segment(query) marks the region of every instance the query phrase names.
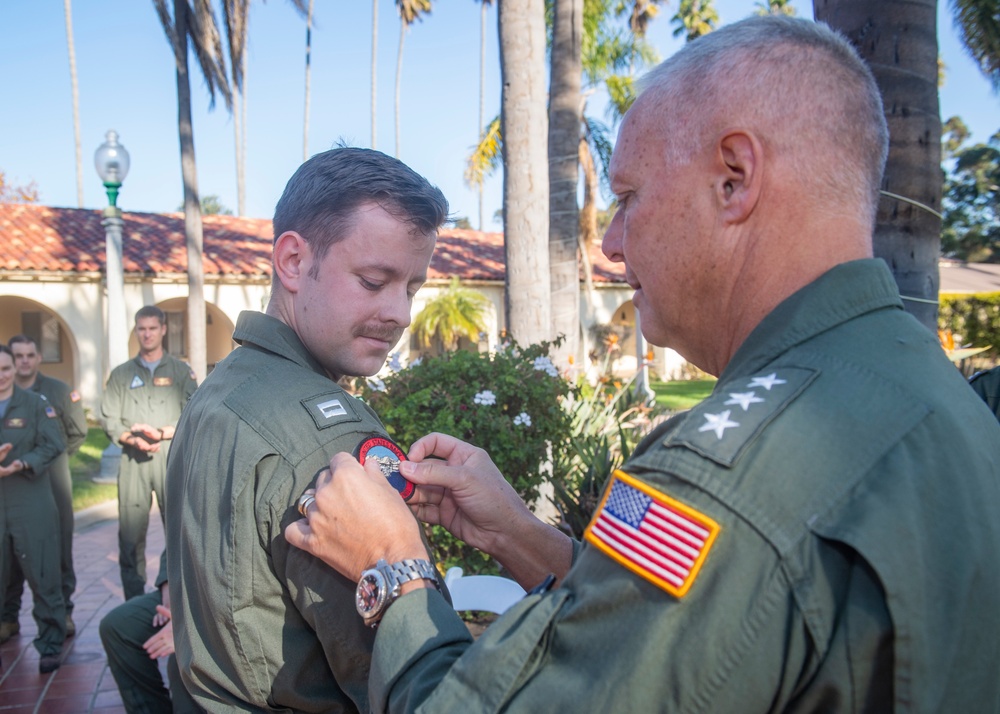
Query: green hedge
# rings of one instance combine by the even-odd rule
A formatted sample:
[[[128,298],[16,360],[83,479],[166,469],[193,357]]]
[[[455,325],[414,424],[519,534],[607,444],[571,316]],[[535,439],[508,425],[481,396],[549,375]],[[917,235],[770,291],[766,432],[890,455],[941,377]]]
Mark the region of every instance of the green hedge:
[[[1000,354],[1000,293],[956,294],[941,293],[939,297],[939,330],[950,330],[955,337],[956,346],[982,347],[991,346],[991,349],[981,354],[981,358],[995,362]]]

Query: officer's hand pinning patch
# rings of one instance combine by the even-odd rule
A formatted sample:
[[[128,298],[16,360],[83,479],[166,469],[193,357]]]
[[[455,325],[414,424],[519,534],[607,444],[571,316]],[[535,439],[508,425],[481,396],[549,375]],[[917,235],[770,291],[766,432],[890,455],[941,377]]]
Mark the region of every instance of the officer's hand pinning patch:
[[[389,482],[400,494],[404,500],[409,500],[415,491],[415,485],[399,473],[399,464],[407,458],[404,451],[388,437],[375,434],[364,438],[355,450],[354,455],[363,466],[368,459],[374,459],[378,464],[383,474]]]
[[[691,587],[720,529],[719,525],[712,519],[620,470],[615,470],[601,503],[585,533],[585,539],[624,567],[677,597],[683,597]]]

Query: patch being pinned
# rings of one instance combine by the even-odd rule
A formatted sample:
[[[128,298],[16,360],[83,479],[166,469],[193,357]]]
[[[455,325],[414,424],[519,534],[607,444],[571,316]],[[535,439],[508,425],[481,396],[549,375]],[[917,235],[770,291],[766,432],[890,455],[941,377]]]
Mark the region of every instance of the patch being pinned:
[[[616,470],[595,515],[585,533],[585,539],[624,567],[677,597],[683,597],[693,584],[720,529],[714,520],[657,490],[620,470]]]
[[[389,438],[381,435],[374,434],[364,438],[355,450],[354,455],[363,466],[367,459],[374,459],[379,465],[381,471],[388,481],[400,494],[404,500],[409,500],[415,492],[415,485],[399,473],[399,463],[407,459],[404,451]]]

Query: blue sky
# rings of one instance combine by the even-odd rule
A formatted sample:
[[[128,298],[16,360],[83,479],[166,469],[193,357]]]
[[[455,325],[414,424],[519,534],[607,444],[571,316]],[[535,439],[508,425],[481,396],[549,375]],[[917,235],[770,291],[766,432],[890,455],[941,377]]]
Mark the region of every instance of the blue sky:
[[[93,154],[108,129],[115,129],[131,155],[131,168],[118,202],[126,210],[161,212],[176,210],[182,200],[176,117],[176,83],[171,54],[150,0],[75,0],[73,24],[78,73],[83,151],[84,208],[101,208],[107,202],[93,166]],[[73,207],[77,206],[70,82],[63,0],[0,3],[0,167],[14,183],[36,182],[44,204]],[[477,138],[479,95],[479,4],[470,0],[436,0],[434,13],[407,33],[404,50],[401,158],[444,190],[454,213],[477,222],[477,195],[462,182],[465,158]],[[303,159],[305,22],[286,1],[253,2],[249,39],[247,216],[269,218],[287,179]],[[371,1],[315,0],[309,154],[329,148],[340,139],[357,146],[370,146]],[[941,95],[941,117],[962,116],[977,141],[985,141],[1000,128],[1000,102],[961,47],[951,23],[947,0],[939,0],[939,45],[948,73]],[[235,212],[237,204],[232,119],[220,100],[211,112],[201,75],[191,74],[199,186],[202,195],[215,194]],[[395,153],[393,103],[399,23],[393,0],[379,0],[377,149]],[[495,6],[490,10],[487,36],[486,119],[499,113],[500,91]],[[671,36],[670,19],[677,2],[669,2],[650,28],[650,40],[663,58],[682,44]],[[722,24],[753,13],[754,0],[716,0]],[[500,175],[487,181],[485,229],[500,230],[491,218],[502,202]],[[603,101],[598,93],[590,99],[589,112],[603,118]],[[811,17],[811,2],[793,0],[800,16]]]

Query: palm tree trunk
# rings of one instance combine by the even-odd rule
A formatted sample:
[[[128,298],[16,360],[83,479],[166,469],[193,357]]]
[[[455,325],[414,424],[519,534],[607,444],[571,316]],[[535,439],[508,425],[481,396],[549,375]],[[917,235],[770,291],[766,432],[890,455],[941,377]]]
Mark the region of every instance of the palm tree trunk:
[[[564,335],[565,341],[555,351],[553,357],[556,365],[568,365],[568,355],[577,357],[580,327],[579,228],[579,209],[577,199],[581,110],[583,0],[555,0],[551,57],[548,140],[549,190],[550,194],[549,223],[549,251],[551,278],[551,305],[552,335]]]
[[[178,50],[177,64],[178,124],[184,197],[185,229],[188,264],[188,282],[189,286],[187,322],[188,334],[188,360],[199,382],[203,380],[207,371],[206,342],[206,318],[204,292],[204,274],[202,257],[203,243],[203,229],[198,190],[191,106],[191,97],[188,67],[188,6],[186,0],[174,0],[174,12]]]
[[[64,0],[64,6],[69,64],[71,76],[74,133],[77,192],[78,207],[83,209],[84,203],[82,150],[80,122],[78,82],[72,22],[72,0]]]
[[[371,148],[376,149],[376,108],[377,70],[376,72],[377,62],[378,12],[378,0],[372,0],[372,41],[371,64]]]
[[[308,150],[309,138],[309,124],[310,102],[311,95],[310,90],[311,56],[311,28],[314,6],[314,0],[310,0],[308,8],[306,40],[305,63],[305,96],[304,117],[303,140],[303,163],[309,158]]]
[[[498,5],[499,40],[502,81],[502,134],[504,138],[504,239],[506,270],[505,281],[506,323],[513,336],[522,344],[535,343],[551,338],[550,277],[548,266],[548,194],[542,187],[548,186],[546,113],[544,0],[501,0]]]
[[[395,98],[394,107],[395,129],[395,156],[398,160],[400,156],[400,106],[401,86],[402,60],[405,36],[407,28],[406,20],[401,18],[400,23],[400,31],[395,81]]]
[[[244,172],[242,148],[242,116],[240,110],[243,102],[242,89],[239,87],[233,87],[233,117],[237,191],[237,211],[240,216],[244,215],[244,207],[242,202],[243,192],[243,180]]]
[[[941,173],[941,128],[937,87],[937,0],[884,0],[874,3],[863,0],[813,0],[815,18],[843,32],[852,42],[871,68],[881,91],[890,135],[889,154],[882,186],[883,193],[904,197],[906,201],[884,195],[879,205],[874,236],[875,255],[884,259],[894,274],[907,310],[932,331],[937,329],[938,261],[940,246],[942,182]]]
[[[484,137],[485,127],[485,74],[486,52],[486,33],[488,0],[480,0],[481,12],[480,37],[480,75],[479,98],[479,118],[478,125],[480,143]],[[478,230],[483,231],[484,227],[483,217],[484,211],[484,189],[483,182],[480,182],[478,188]]]
[[[237,150],[239,154],[237,188],[238,196],[238,216],[246,216],[245,181],[247,157],[247,136],[248,132],[247,115],[247,86],[248,82],[247,71],[247,45],[245,44],[240,58],[242,69],[242,80],[241,87],[236,88],[240,96],[240,105],[234,107],[234,116],[237,111],[241,114],[241,131]]]

